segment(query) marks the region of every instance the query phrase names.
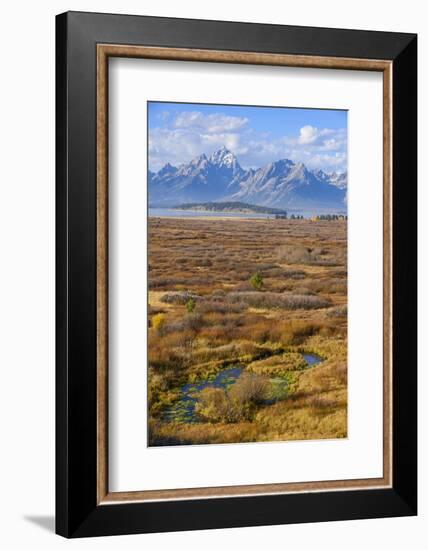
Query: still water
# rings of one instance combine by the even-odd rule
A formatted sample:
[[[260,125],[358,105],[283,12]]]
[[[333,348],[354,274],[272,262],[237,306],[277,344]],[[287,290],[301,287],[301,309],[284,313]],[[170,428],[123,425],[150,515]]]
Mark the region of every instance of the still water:
[[[162,420],[169,422],[188,423],[196,423],[200,421],[196,413],[195,408],[198,398],[197,396],[199,392],[208,387],[226,389],[230,387],[242,375],[243,369],[239,366],[235,365],[221,371],[213,378],[193,383],[184,384],[180,389],[180,398],[170,406],[166,408],[162,415]],[[322,358],[314,354],[303,353],[302,355],[306,362],[309,369],[322,362]],[[287,383],[284,379],[270,379],[281,391],[285,390],[282,386]],[[266,404],[273,404],[277,399],[271,399]]]
[[[193,210],[182,210],[163,208],[149,208],[149,217],[219,217],[242,218],[274,218],[274,215],[270,214],[256,213],[224,212],[197,211]]]

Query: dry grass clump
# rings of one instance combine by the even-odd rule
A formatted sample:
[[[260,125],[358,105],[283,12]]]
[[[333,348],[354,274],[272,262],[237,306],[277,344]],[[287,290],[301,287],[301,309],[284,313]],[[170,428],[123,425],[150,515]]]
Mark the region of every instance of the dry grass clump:
[[[200,297],[196,294],[192,293],[189,291],[179,291],[175,292],[168,292],[163,295],[160,299],[161,302],[169,304],[175,304],[184,305],[191,299],[197,301]]]
[[[284,345],[298,345],[303,343],[308,337],[318,334],[321,330],[325,329],[325,324],[318,322],[314,322],[302,320],[292,320],[281,325],[284,329],[282,334],[280,340]]]
[[[311,352],[328,359],[345,362],[347,361],[347,342],[346,337],[340,336],[327,337],[319,335],[308,338],[302,350],[311,353]]]
[[[241,353],[241,349],[239,345],[232,343],[227,344],[218,346],[213,346],[205,345],[200,342],[198,348],[194,351],[193,355],[193,359],[198,362],[204,362],[214,360],[221,360],[228,359],[233,360],[238,358]]]
[[[162,373],[156,371],[153,367],[149,367],[148,378],[148,404],[152,417],[157,417],[165,406],[169,406],[178,396],[178,391],[174,388],[180,380],[177,376],[177,372],[171,369],[164,369]]]
[[[196,411],[198,415],[210,422],[233,422],[238,419],[237,413],[226,392],[222,388],[207,387],[199,393],[198,400],[196,407]]]
[[[311,259],[311,255],[308,248],[301,246],[284,245],[279,247],[277,251],[278,260],[292,264],[300,264],[309,263]]]
[[[333,375],[337,378],[340,385],[347,387],[348,377],[348,371],[346,363],[342,362],[338,363],[335,363],[332,368],[333,372]]]
[[[317,334],[321,331],[335,333],[336,327],[327,325],[324,321],[315,322],[297,319],[285,320],[274,317],[261,319],[259,315],[247,313],[243,315],[229,316],[225,317],[217,314],[209,314],[204,316],[203,325],[198,334],[214,345],[219,345],[220,340],[224,343],[232,341],[247,342],[247,347],[260,349],[259,345],[266,345],[270,348],[275,347],[280,348],[303,344],[309,337]]]
[[[341,279],[337,278],[333,278],[323,283],[322,291],[331,294],[347,294],[347,284],[346,280]]]
[[[177,319],[177,318],[166,323],[163,330],[165,334],[189,331],[193,333],[200,330],[204,326],[205,322],[201,314],[196,312],[194,313],[186,314]]]
[[[339,306],[331,308],[326,312],[326,316],[329,317],[347,317],[348,312],[347,309],[347,305],[341,305],[343,306]]]
[[[342,252],[332,252],[322,247],[311,247],[296,245],[283,245],[277,250],[278,259],[289,264],[301,264],[323,266],[333,266],[340,265],[346,261],[346,259]]]
[[[233,423],[251,419],[255,409],[255,406],[267,398],[270,386],[269,381],[265,378],[253,373],[244,373],[233,386],[228,391],[220,388],[206,388],[199,393],[198,402],[196,406],[196,412],[202,417],[210,422],[218,422]]]
[[[165,308],[163,307],[156,306],[149,304],[148,305],[148,314],[149,318],[159,313],[165,313]]]
[[[273,377],[286,377],[290,371],[296,371],[306,369],[308,365],[300,353],[292,352],[287,352],[280,355],[276,355],[269,358],[251,362],[248,366],[247,370],[254,373]]]
[[[248,307],[260,308],[263,309],[278,308],[290,310],[297,309],[318,309],[327,307],[331,304],[330,300],[316,296],[306,295],[282,294],[283,293],[247,291],[249,292],[231,292],[226,296],[230,302],[244,304]]]
[[[263,402],[267,397],[269,389],[269,380],[266,378],[253,373],[244,372],[235,384],[229,389],[230,398],[241,403],[246,403],[250,402],[256,404]]]
[[[195,339],[194,333],[190,331],[184,331],[179,333],[163,334],[149,334],[149,341],[148,360],[150,368],[152,367],[157,371],[163,371],[170,369],[177,373],[188,365],[190,361]]]
[[[242,442],[251,442],[260,441],[260,427],[250,421],[244,421],[236,423],[222,423],[218,422],[214,423],[204,422],[193,424],[167,424],[154,421],[155,422],[149,423],[149,437],[150,445],[173,445],[204,444],[213,443],[218,444]]]
[[[207,299],[201,300],[198,304],[197,309],[199,313],[219,313],[225,315],[243,312],[246,308],[246,305],[241,303],[232,303],[215,297],[212,301]]]
[[[306,286],[295,286],[294,289],[293,289],[296,294],[301,295],[308,295],[312,296],[316,295],[316,291],[315,293],[314,290],[309,288]]]
[[[308,399],[307,403],[310,408],[316,412],[324,412],[328,410],[332,409],[338,405],[334,400],[330,399],[320,396],[313,396]]]
[[[269,278],[279,278],[283,280],[288,280],[286,279],[295,280],[299,280],[303,279],[307,276],[304,271],[299,269],[285,268],[274,264],[268,268],[264,268],[258,265],[258,270],[264,277]]]
[[[323,255],[327,252],[320,248],[313,249],[308,247],[295,245],[283,245],[277,251],[279,260],[291,264],[306,264],[310,265],[321,260],[322,255]]]
[[[176,288],[179,286],[188,286],[206,283],[206,279],[203,279],[195,277],[183,278],[185,277],[176,277],[172,278],[159,276],[160,277],[149,277],[148,287],[150,290],[161,289]]]

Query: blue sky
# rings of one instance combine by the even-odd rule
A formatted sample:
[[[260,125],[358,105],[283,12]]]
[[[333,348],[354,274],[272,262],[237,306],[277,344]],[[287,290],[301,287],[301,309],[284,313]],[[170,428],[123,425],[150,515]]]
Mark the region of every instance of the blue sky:
[[[193,104],[157,102],[148,102],[149,143],[149,168],[155,172],[168,162],[177,166],[188,161],[203,153],[210,154],[223,145],[234,152],[243,168],[256,168],[281,158],[289,158],[297,162],[302,161],[311,169],[322,169],[328,172],[335,171],[345,171],[347,167],[347,112],[338,110],[303,109],[295,108]]]

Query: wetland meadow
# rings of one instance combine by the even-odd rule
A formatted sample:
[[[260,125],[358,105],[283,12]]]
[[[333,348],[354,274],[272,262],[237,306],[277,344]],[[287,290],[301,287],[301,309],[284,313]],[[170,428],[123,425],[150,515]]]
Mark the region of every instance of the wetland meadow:
[[[346,220],[277,219],[234,217],[204,217],[201,213],[199,217],[149,217],[149,265],[148,376],[149,446],[343,438],[347,436],[347,243]]]

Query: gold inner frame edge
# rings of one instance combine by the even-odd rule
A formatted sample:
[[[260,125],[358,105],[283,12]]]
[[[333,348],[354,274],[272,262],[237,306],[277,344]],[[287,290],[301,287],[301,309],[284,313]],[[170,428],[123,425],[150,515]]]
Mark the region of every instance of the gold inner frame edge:
[[[363,59],[216,50],[97,44],[97,146],[97,167],[96,186],[97,208],[96,218],[97,228],[97,335],[97,501],[98,505],[117,503],[168,500],[180,500],[192,498],[214,498],[304,492],[385,488],[392,485],[392,130],[392,61]],[[282,66],[292,67],[374,71],[383,72],[383,477],[379,478],[247,485],[235,486],[117,492],[109,492],[108,483],[108,61],[109,57],[124,57],[152,59]]]

